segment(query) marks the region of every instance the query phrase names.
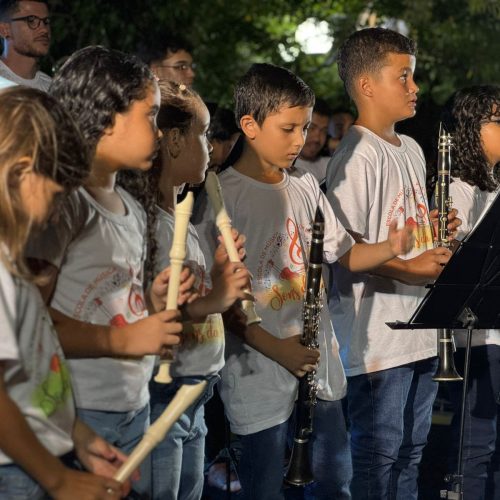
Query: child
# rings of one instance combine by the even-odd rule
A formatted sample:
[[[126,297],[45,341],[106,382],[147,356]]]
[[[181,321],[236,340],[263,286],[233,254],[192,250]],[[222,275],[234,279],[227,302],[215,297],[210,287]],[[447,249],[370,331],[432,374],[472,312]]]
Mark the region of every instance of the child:
[[[463,222],[456,239],[462,239],[472,228],[497,195],[500,184],[499,172],[500,160],[500,87],[484,85],[462,89],[455,94],[448,105],[449,119],[446,127],[453,137],[452,162],[452,180],[449,193],[454,207],[458,209]],[[483,330],[473,332],[469,387],[467,399],[463,455],[464,475],[463,491],[465,499],[470,498],[481,500],[498,498],[500,494],[500,449],[497,445],[500,407],[497,399],[500,392],[500,330]],[[456,410],[452,425],[454,433],[451,460],[454,464],[451,473],[457,470],[456,463],[462,395],[462,384],[449,384],[448,389]],[[455,355],[457,366],[463,374],[465,346],[465,334],[455,329],[455,338],[459,347]]]
[[[24,248],[29,234],[47,220],[55,197],[80,185],[88,171],[88,160],[82,139],[71,118],[53,98],[37,90],[18,87],[0,92],[0,169],[2,176],[0,187],[0,324],[0,479],[0,497],[5,498],[45,499],[47,494],[54,498],[121,498],[121,484],[109,479],[125,456],[100,438],[75,417],[73,396],[67,365],[51,321],[39,292],[33,282],[41,279],[30,275],[24,260]],[[84,466],[98,476],[70,469],[66,464],[72,463],[74,454]]]
[[[421,149],[411,138],[396,134],[394,128],[396,122],[412,117],[415,113],[418,88],[413,79],[416,49],[413,41],[393,31],[381,28],[359,30],[350,36],[340,49],[338,61],[339,73],[358,110],[358,118],[335,151],[327,171],[327,196],[340,221],[357,241],[373,243],[386,239],[391,223],[396,221],[414,226],[415,246],[403,259],[395,258],[368,274],[357,274],[335,268],[335,283],[330,293],[330,309],[348,381],[348,401],[353,467],[352,495],[354,499],[416,499],[418,467],[431,423],[432,407],[438,384],[431,380],[436,368],[436,349],[437,335],[435,330],[393,331],[384,322],[409,317],[427,291],[421,285],[436,278],[451,255],[446,248],[433,248],[433,229],[425,193],[425,164]],[[452,211],[448,226],[452,232],[460,222]]]
[[[282,485],[287,429],[296,396],[297,378],[316,368],[319,386],[318,403],[315,408],[314,429],[310,447],[315,482],[306,489],[313,498],[349,499],[350,455],[341,404],[345,391],[345,379],[335,338],[327,310],[323,309],[318,331],[319,352],[300,345],[304,291],[305,266],[311,237],[311,224],[318,205],[324,213],[326,227],[324,254],[326,261],[340,260],[343,264],[357,270],[376,266],[399,253],[404,253],[411,243],[408,229],[397,230],[393,225],[388,241],[375,245],[357,245],[337,221],[315,178],[307,172],[293,178],[287,172],[302,148],[314,105],[314,93],[304,82],[286,69],[268,64],[254,64],[243,77],[235,90],[236,116],[245,139],[243,153],[238,161],[219,176],[228,212],[234,226],[246,234],[248,243],[246,264],[252,274],[257,313],[262,317],[262,324],[248,326],[243,340],[233,335],[227,337],[226,359],[220,391],[233,432],[241,435],[242,452],[239,473],[245,499],[283,499]],[[208,234],[211,225],[204,224],[204,234]]]
[[[328,126],[331,114],[331,110],[327,102],[321,99],[316,98],[311,120],[304,146],[301,151],[299,157],[296,161],[294,166],[300,168],[313,174],[322,188],[324,190],[324,185],[329,157],[321,155],[327,139],[328,131]]]
[[[154,377],[150,383],[151,403],[151,422],[155,421],[161,414],[181,384],[192,378],[207,377],[210,382],[209,387],[199,401],[183,414],[162,443],[152,453],[152,470],[153,498],[164,499],[200,499],[203,487],[204,443],[206,428],[204,421],[204,402],[210,398],[217,374],[224,364],[224,333],[221,315],[212,313],[225,312],[236,300],[245,298],[244,289],[248,282],[249,276],[242,264],[222,264],[227,258],[221,247],[216,254],[217,266],[212,270],[213,288],[207,293],[210,283],[195,227],[190,224],[188,233],[186,262],[196,277],[195,287],[201,297],[184,308],[184,313],[198,320],[193,325],[191,335],[184,342],[171,366],[171,373],[175,381],[168,386],[155,382]],[[207,108],[197,93],[183,85],[163,80],[160,84],[161,105],[158,117],[158,125],[163,134],[161,154],[155,165],[147,174],[146,189],[139,177],[128,172],[121,179],[132,194],[142,201],[151,218],[147,223],[153,227],[147,265],[153,275],[169,264],[169,252],[173,237],[174,222],[173,211],[177,195],[187,183],[198,184],[203,181],[209,164],[210,144],[206,136],[210,120]],[[240,237],[236,243],[240,248],[244,239]]]
[[[149,170],[158,147],[160,135],[155,122],[160,102],[158,85],[148,67],[132,56],[100,47],[88,47],[73,54],[55,77],[50,92],[71,114],[79,126],[93,155],[91,171],[84,187],[72,194],[60,209],[57,223],[48,227],[36,245],[35,256],[49,263],[55,285],[51,300],[51,311],[65,354],[73,359],[69,362],[75,386],[76,402],[79,416],[102,436],[120,448],[131,451],[139,441],[149,421],[149,401],[148,384],[153,368],[153,354],[179,342],[178,334],[182,328],[182,324],[173,321],[178,313],[162,311],[147,317],[146,299],[152,303],[150,309],[158,311],[165,306],[161,298],[163,274],[153,283],[152,292],[145,298],[143,290],[143,267],[146,251],[145,231],[146,215],[136,200],[115,184],[116,173],[124,169]],[[148,487],[149,474],[147,461],[143,464],[142,483],[135,488],[143,493]]]
[[[217,173],[221,167],[226,161],[240,136],[240,132],[236,124],[234,114],[230,109],[218,107],[210,120],[210,126],[208,132],[208,137],[212,150],[210,156],[209,168]]]

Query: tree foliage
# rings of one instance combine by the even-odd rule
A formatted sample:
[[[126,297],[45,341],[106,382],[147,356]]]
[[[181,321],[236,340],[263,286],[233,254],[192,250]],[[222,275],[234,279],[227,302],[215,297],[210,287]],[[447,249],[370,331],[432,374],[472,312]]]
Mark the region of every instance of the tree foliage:
[[[99,44],[134,52],[138,44],[169,33],[177,33],[189,40],[195,48],[194,54],[199,67],[196,86],[206,99],[226,103],[230,102],[233,84],[252,62],[267,61],[286,66],[299,74],[321,95],[333,103],[346,102],[337,73],[335,55],[341,42],[353,30],[372,25],[395,26],[396,20],[403,20],[409,35],[418,41],[419,51],[416,78],[425,97],[439,103],[443,102],[453,89],[472,83],[500,81],[500,68],[498,26],[500,19],[500,2],[496,0],[422,0],[418,2],[407,0],[270,0],[264,1],[244,0],[129,0],[125,1],[51,0],[54,44],[51,52],[52,64],[79,48],[91,44]],[[322,55],[305,54],[295,40],[296,27],[310,16],[328,22],[335,42],[330,53]]]

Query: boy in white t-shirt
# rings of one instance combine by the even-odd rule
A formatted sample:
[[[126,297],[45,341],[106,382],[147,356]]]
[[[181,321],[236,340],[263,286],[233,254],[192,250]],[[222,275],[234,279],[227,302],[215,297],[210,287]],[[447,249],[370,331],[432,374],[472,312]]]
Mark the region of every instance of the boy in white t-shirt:
[[[318,329],[318,351],[299,344],[303,321],[304,283],[314,214],[319,205],[325,217],[324,259],[328,262],[340,261],[351,269],[367,269],[378,265],[397,253],[404,253],[413,243],[408,240],[409,228],[398,230],[393,226],[388,241],[374,245],[356,244],[338,221],[313,176],[302,171],[292,176],[287,172],[304,144],[314,102],[314,93],[302,80],[286,69],[268,64],[254,64],[235,88],[236,115],[245,138],[242,157],[219,176],[228,212],[235,227],[246,235],[246,265],[253,275],[253,290],[256,300],[256,310],[263,322],[249,326],[239,335],[228,335],[226,342],[226,364],[221,373],[220,393],[233,431],[241,436],[242,450],[239,473],[245,499],[283,499],[283,466],[289,420],[292,414],[297,391],[297,377],[315,369],[319,390],[310,448],[314,482],[306,487],[309,498],[349,499],[350,455],[341,402],[345,392],[345,379],[338,351],[338,347],[326,307],[322,311]],[[215,228],[210,213],[205,213],[205,221],[200,225],[201,239],[214,240]]]
[[[418,467],[431,423],[432,407],[438,384],[431,380],[436,368],[436,331],[392,331],[385,321],[408,319],[425,293],[424,284],[436,278],[451,255],[449,249],[433,248],[433,218],[429,213],[425,189],[425,163],[421,149],[413,139],[395,133],[394,124],[415,114],[418,88],[413,79],[416,51],[414,42],[390,29],[374,28],[359,31],[350,36],[340,50],[338,62],[340,75],[360,114],[336,150],[327,171],[327,196],[339,219],[357,241],[373,243],[384,240],[391,223],[408,224],[414,228],[415,246],[405,257],[392,259],[369,274],[354,274],[337,266],[330,292],[330,308],[348,381],[348,402],[354,475],[351,490],[354,499],[385,499],[416,500]],[[452,211],[449,227],[452,232],[460,222]]]

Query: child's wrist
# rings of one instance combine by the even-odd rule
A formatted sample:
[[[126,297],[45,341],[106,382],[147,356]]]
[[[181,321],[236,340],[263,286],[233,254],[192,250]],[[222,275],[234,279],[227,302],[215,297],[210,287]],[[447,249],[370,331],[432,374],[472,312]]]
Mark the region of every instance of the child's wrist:
[[[48,492],[51,497],[56,497],[57,492],[61,488],[64,483],[64,477],[66,472],[66,468],[61,461],[57,457],[51,456],[51,463],[47,464],[47,472],[43,474],[42,478],[36,478],[44,490]]]
[[[129,333],[128,329],[121,327],[121,328],[110,326],[107,333],[108,339],[108,350],[110,356],[119,355],[123,355],[134,354],[128,352],[129,344]]]
[[[207,315],[212,313],[211,308],[210,298],[207,294],[207,296],[201,297],[190,303],[181,308],[182,321],[201,321],[205,319]]]
[[[394,250],[390,241],[388,240],[386,240],[387,250],[389,257],[387,260],[389,260],[393,258],[398,256],[398,255],[397,251]]]

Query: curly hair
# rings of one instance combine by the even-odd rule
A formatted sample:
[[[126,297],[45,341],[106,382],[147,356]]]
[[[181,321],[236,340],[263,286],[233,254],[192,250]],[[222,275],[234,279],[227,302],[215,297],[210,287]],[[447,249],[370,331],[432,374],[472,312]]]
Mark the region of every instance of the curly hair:
[[[144,99],[149,89],[154,84],[155,78],[148,66],[136,57],[116,50],[109,49],[99,46],[90,46],[74,52],[58,71],[55,76],[50,87],[49,91],[72,115],[79,126],[90,150],[94,150],[105,129],[113,125],[116,113],[126,113],[133,101]]]
[[[465,182],[484,191],[492,192],[497,189],[500,184],[499,164],[493,167],[489,164],[484,152],[481,137],[481,128],[484,123],[490,120],[492,116],[500,117],[500,86],[494,85],[478,85],[465,88],[458,91],[448,100],[443,113],[443,121],[454,139],[454,146],[452,150],[452,159],[451,174]]]
[[[24,261],[23,253],[32,225],[31,217],[25,213],[19,193],[20,176],[23,166],[19,161],[23,157],[31,158],[33,171],[58,183],[67,191],[80,186],[89,173],[90,163],[83,138],[69,113],[50,95],[35,89],[17,86],[1,91],[0,99],[0,240],[8,252],[8,260],[0,251],[0,257],[11,273],[29,279],[33,278]]]
[[[416,43],[412,40],[395,31],[379,27],[363,29],[355,32],[348,37],[339,49],[337,61],[339,75],[344,84],[346,91],[352,99],[354,96],[354,83],[355,79],[364,73],[370,73],[374,74],[378,73],[384,64],[389,53],[407,54],[415,56],[417,52]]]
[[[145,172],[133,170],[126,170],[120,171],[116,181],[140,202],[147,214],[147,233],[148,249],[145,270],[145,282],[149,283],[153,281],[158,246],[156,239],[156,233],[158,206],[162,201],[159,185],[165,159],[162,151],[153,162],[152,168]],[[185,85],[160,79],[159,86],[161,97],[160,109],[157,118],[157,126],[165,134],[169,129],[177,128],[183,136],[188,133],[195,118],[197,106],[202,101],[200,96],[193,90]]]

